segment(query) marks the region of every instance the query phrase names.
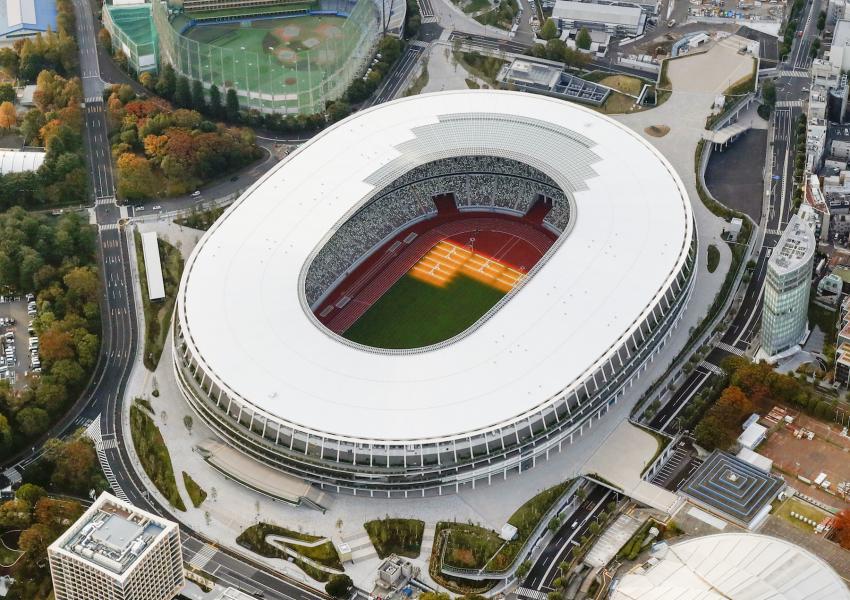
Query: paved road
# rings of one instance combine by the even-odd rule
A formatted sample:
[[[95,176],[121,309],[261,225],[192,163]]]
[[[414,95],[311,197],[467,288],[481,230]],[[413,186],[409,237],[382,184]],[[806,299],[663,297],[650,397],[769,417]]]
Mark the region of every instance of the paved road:
[[[403,91],[402,87],[413,69],[414,69],[426,49],[421,45],[411,43],[407,45],[403,54],[395,64],[385,80],[380,90],[375,94],[364,104],[364,108],[370,107],[379,104],[392,100]]]
[[[588,495],[585,500],[551,540],[532,568],[518,591],[519,596],[528,600],[539,600],[538,594],[528,593],[529,591],[546,592],[553,590],[552,581],[560,575],[558,567],[566,558],[567,552],[575,545],[577,540],[587,533],[590,524],[598,514],[605,510],[605,505],[617,496],[614,492],[601,486],[596,486]]]

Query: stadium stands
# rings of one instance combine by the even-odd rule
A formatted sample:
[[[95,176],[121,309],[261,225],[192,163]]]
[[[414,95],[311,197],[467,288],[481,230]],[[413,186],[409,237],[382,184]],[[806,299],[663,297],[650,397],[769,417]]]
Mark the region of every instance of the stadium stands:
[[[437,213],[432,197],[452,193],[460,210],[496,210],[518,215],[526,214],[540,195],[553,199],[553,206],[543,221],[550,229],[559,234],[569,223],[569,205],[563,192],[552,179],[533,167],[510,159],[486,156],[465,156],[437,160],[415,167],[382,189],[365,205],[340,227],[317,254],[310,265],[305,284],[307,301],[313,306],[360,260],[389,236],[419,220],[431,217]]]

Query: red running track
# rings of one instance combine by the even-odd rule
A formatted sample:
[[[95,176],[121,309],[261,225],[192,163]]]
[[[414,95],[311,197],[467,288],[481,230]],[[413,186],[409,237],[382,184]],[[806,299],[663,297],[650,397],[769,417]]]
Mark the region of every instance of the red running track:
[[[485,211],[465,211],[438,215],[430,219],[417,223],[395,235],[358,266],[319,304],[314,313],[323,324],[336,333],[342,334],[349,328],[426,254],[439,242],[448,239],[459,245],[469,246],[471,242],[476,252],[489,256],[522,271],[529,271],[553,244],[558,235],[529,219]],[[415,233],[416,237],[407,243],[403,240]]]

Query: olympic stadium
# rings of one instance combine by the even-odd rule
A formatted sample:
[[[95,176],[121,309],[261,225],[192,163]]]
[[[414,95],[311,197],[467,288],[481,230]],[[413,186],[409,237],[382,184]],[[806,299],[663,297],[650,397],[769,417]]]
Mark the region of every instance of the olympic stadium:
[[[388,497],[441,494],[531,468],[580,437],[617,402],[669,338],[689,300],[694,280],[697,243],[691,206],[683,184],[668,162],[646,140],[613,120],[581,106],[522,92],[470,90],[416,96],[369,108],[339,122],[300,147],[242,195],[201,239],[187,262],[177,299],[173,356],[178,384],[193,409],[225,442],[256,459],[330,491]]]

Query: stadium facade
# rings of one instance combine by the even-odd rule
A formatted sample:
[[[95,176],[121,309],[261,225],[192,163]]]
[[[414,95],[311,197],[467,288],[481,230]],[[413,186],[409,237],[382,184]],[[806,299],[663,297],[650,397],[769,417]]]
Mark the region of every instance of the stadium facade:
[[[653,360],[680,320],[693,288],[697,248],[696,232],[687,192],[672,167],[647,141],[611,119],[574,104],[524,93],[474,90],[409,97],[357,113],[310,140],[248,190],[202,238],[187,264],[178,294],[173,353],[177,381],[192,408],[225,441],[254,458],[331,491],[389,497],[446,493],[528,469],[592,430]],[[457,194],[459,210],[519,214],[526,207],[503,191],[516,183],[516,198],[544,188],[556,205],[546,226],[559,237],[518,286],[467,330],[452,338],[424,348],[397,350],[360,346],[323,327],[312,309],[355,262],[422,215],[422,194]],[[490,158],[488,172],[502,183],[480,190],[480,163]],[[374,228],[348,227],[365,211],[372,211]],[[439,164],[431,179],[420,176]]]

